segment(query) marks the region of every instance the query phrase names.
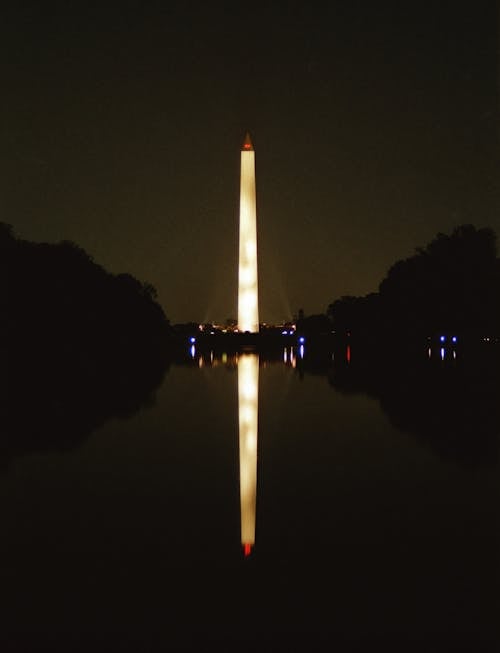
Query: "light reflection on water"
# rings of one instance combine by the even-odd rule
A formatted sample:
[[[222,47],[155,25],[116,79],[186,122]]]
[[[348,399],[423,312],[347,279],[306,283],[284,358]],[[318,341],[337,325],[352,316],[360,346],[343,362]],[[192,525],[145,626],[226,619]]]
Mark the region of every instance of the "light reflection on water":
[[[258,354],[244,354],[238,358],[238,393],[239,437],[239,463],[241,526],[241,542],[246,556],[250,554],[255,541],[257,473],[258,403],[259,359]]]
[[[274,357],[195,350],[186,345],[182,364],[171,366],[154,405],[126,421],[110,421],[77,451],[30,457],[17,461],[3,477],[2,583],[9,603],[0,640],[0,650],[11,632],[40,637],[40,623],[47,633],[59,633],[62,614],[83,646],[60,649],[87,653],[94,633],[107,631],[110,639],[130,635],[132,652],[143,650],[144,633],[155,633],[164,645],[155,650],[185,650],[186,633],[199,631],[199,651],[204,649],[207,637],[231,638],[231,650],[237,650],[254,624],[262,624],[262,637],[250,649],[262,651],[262,642],[289,636],[283,651],[312,649],[308,642],[294,649],[297,636],[326,638],[320,650],[331,650],[332,638],[355,632],[366,635],[366,651],[383,631],[407,634],[410,642],[420,632],[420,652],[441,632],[461,643],[462,628],[478,638],[489,631],[488,594],[498,550],[495,534],[497,468],[486,466],[488,429],[497,434],[496,397],[487,383],[476,391],[479,402],[462,411],[480,379],[476,376],[470,389],[463,391],[456,374],[464,357],[440,359],[439,344],[430,363],[422,349],[425,373],[414,380],[401,364],[397,377],[385,376],[380,387],[374,383],[378,368],[357,369],[361,360],[355,345],[338,353],[316,362],[309,342],[301,359],[298,347],[277,350]],[[463,467],[454,461],[471,463],[476,455],[476,467]]]
[[[214,357],[214,352],[210,351],[206,361],[202,355],[198,360],[198,365],[200,369],[206,364],[215,367],[221,362],[226,365],[236,365],[238,373],[238,406],[239,478],[241,543],[245,557],[250,555],[255,544],[257,483],[259,377],[259,355],[255,353],[245,353],[229,357],[225,356],[220,360]],[[295,367],[296,361],[293,348],[283,348],[283,361],[285,365]]]
[[[259,365],[266,367],[270,362],[264,357],[260,361],[257,353],[231,354],[214,354],[214,350],[207,353],[199,353],[198,367],[216,367],[220,365],[237,368],[238,378],[239,472],[240,515],[241,544],[245,558],[252,553],[256,540],[256,521],[258,477],[258,457]],[[275,362],[294,370],[303,363],[306,351],[302,343],[299,347],[284,347],[276,357]],[[447,359],[456,359],[457,355],[454,348],[438,347],[435,351],[429,347],[428,356],[443,361]],[[352,360],[351,345],[347,344],[344,350],[343,363],[349,366]],[[334,358],[333,353],[329,358],[333,365]]]
[[[430,345],[427,350],[427,357],[430,359],[436,357],[443,361],[447,358],[451,358],[455,360],[457,359],[457,352],[455,348],[443,347],[439,347],[439,351],[434,351]]]
[[[207,353],[199,352],[198,358],[196,349],[193,344],[189,350],[190,357],[197,362],[198,368],[223,366],[230,367],[237,367],[238,375],[238,417],[239,467],[240,516],[241,544],[245,557],[250,555],[255,544],[257,489],[258,424],[259,378],[259,355],[255,353],[229,354],[225,353],[216,356],[212,349]],[[297,356],[294,347],[283,347],[282,361],[285,366],[295,369],[297,364]],[[303,360],[305,348],[301,343],[298,353],[299,358]]]

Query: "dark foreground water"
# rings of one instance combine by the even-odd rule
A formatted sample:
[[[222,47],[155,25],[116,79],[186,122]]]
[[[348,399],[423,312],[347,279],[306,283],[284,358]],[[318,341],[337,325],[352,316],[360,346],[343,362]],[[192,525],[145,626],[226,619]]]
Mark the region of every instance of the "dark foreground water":
[[[2,516],[0,542],[1,652],[22,651],[308,651],[496,651],[498,607],[498,416],[488,383],[466,401],[463,387],[453,386],[456,370],[429,369],[425,380],[385,376],[377,386],[376,370],[350,375],[349,362],[323,361],[309,367],[294,354],[258,362],[258,421],[255,543],[246,557],[241,542],[240,475],[253,472],[240,470],[238,380],[237,362],[231,357],[186,360],[187,365],[172,365],[156,394],[156,403],[127,418],[107,421],[70,452],[13,455],[0,475]]]

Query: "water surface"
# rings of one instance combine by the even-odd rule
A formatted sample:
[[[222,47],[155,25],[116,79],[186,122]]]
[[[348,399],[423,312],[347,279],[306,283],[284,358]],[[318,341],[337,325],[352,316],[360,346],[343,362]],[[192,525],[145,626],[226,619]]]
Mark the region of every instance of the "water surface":
[[[499,440],[490,404],[467,407],[471,422],[463,427],[473,441],[480,422],[492,425],[486,441],[471,444],[471,454],[434,440],[417,419],[388,412],[391,396],[387,380],[380,398],[357,389],[346,377],[348,363],[328,360],[308,367],[297,355],[281,352],[272,360],[244,356],[236,357],[186,355],[185,363],[170,366],[152,404],[128,418],[110,419],[69,452],[29,453],[12,457],[0,477],[3,514],[0,563],[3,604],[1,651],[204,650],[213,645],[220,650],[372,650],[378,643],[394,650],[495,650],[498,567],[498,468],[491,442]],[[257,371],[255,456],[241,462],[242,361]],[[242,501],[240,478],[256,484]],[[247,507],[254,512],[249,529],[241,521]],[[419,404],[418,395],[411,403],[413,412]],[[424,392],[419,401],[430,401]]]

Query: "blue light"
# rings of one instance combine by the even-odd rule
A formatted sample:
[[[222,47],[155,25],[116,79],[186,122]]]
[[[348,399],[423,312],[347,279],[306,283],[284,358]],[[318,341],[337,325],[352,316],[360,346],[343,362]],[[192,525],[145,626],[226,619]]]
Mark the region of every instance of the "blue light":
[[[299,343],[303,343],[305,342],[305,338],[303,337],[299,337]]]
[[[285,330],[283,330],[282,333],[282,335],[288,335],[288,332]]]
[[[441,337],[440,335],[440,340],[441,342],[445,342],[446,339],[444,335],[442,335]]]
[[[457,337],[455,336],[452,337],[452,342],[455,343],[457,342]]]
[[[195,337],[190,337],[189,341],[192,343],[195,343],[196,339]]]

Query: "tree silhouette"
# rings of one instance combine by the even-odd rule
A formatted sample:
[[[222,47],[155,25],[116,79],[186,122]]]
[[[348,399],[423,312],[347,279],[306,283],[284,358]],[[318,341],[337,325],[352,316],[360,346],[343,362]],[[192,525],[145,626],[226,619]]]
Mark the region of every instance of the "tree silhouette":
[[[417,249],[414,256],[396,262],[389,270],[379,287],[379,292],[363,297],[343,297],[330,304],[327,312],[339,334],[350,333],[363,339],[421,339],[440,332],[451,332],[476,339],[486,334],[498,334],[500,330],[500,263],[497,257],[495,233],[489,228],[478,228],[468,224],[459,226],[449,235],[439,233],[427,246]]]
[[[108,417],[129,415],[151,400],[171,360],[172,331],[162,308],[155,300],[155,288],[127,274],[112,275],[99,265],[80,247],[68,240],[57,244],[34,243],[16,238],[10,225],[0,224],[0,353],[3,363],[0,375],[0,442],[4,458],[28,451],[55,448],[65,449],[75,445]]]

